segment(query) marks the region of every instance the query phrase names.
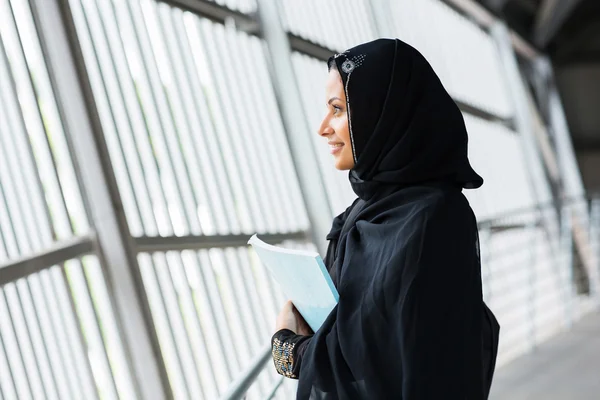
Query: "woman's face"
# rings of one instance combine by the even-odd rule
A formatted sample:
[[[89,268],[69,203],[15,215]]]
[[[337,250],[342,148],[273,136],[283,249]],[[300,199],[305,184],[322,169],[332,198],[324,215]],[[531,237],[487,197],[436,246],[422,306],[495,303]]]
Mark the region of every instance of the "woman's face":
[[[318,131],[319,135],[327,139],[330,149],[331,154],[334,156],[335,166],[338,170],[351,170],[354,166],[354,161],[351,142],[345,92],[342,80],[336,68],[332,68],[329,73],[326,85],[326,95],[327,111]]]

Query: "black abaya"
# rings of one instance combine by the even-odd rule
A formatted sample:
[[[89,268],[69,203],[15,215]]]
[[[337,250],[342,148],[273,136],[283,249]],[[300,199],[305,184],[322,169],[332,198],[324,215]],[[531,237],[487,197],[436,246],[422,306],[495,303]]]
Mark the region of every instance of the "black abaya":
[[[278,331],[273,338],[273,353],[279,373],[299,379],[297,399],[463,399],[487,399],[496,358],[499,325],[483,302],[482,295],[477,224],[462,189],[480,187],[483,181],[472,169],[467,158],[467,135],[462,115],[427,62],[416,50],[399,40],[381,39],[354,48],[332,58],[329,65],[337,67],[345,86],[355,166],[350,172],[350,182],[359,198],[333,223],[326,263],[340,296],[338,304],[314,336],[299,336],[288,330]]]

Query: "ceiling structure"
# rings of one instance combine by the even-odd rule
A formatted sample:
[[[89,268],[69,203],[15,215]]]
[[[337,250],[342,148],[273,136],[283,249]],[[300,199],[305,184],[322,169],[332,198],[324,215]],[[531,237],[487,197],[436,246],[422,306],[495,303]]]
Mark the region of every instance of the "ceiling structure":
[[[555,61],[563,63],[573,61],[590,61],[589,55],[593,56],[592,61],[600,62],[600,1],[596,0],[478,0],[481,4],[496,14],[502,16],[512,28],[540,49],[549,52]]]
[[[570,130],[586,185],[592,190],[600,190],[600,0],[477,0],[484,6],[504,19],[512,29],[520,34],[536,47],[549,55],[553,63],[558,87],[561,95]]]

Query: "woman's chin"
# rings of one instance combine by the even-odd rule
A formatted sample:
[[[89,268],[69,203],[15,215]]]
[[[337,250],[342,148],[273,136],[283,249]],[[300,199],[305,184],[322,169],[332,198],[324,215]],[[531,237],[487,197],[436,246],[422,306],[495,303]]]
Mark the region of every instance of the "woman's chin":
[[[353,168],[353,162],[349,162],[340,158],[336,157],[335,161],[335,165],[334,163],[336,169],[341,171],[345,171],[349,170]]]

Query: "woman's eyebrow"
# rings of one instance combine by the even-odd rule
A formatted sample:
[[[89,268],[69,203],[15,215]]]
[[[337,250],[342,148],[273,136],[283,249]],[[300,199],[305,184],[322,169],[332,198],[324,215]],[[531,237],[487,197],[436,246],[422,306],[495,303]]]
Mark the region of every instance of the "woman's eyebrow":
[[[330,105],[333,101],[338,100],[342,101],[341,100],[339,97],[333,97],[331,98],[330,98],[327,104]]]

